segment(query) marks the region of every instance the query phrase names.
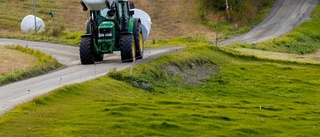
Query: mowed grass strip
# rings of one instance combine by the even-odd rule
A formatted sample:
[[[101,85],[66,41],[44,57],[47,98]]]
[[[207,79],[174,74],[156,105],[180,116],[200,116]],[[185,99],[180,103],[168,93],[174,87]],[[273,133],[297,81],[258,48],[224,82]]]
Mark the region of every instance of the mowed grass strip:
[[[34,56],[24,53],[20,52],[16,50],[8,49],[4,47],[0,47],[0,76],[2,76],[11,72],[23,69],[25,69],[32,66],[36,64],[37,60],[38,59]]]
[[[282,63],[242,57],[232,57],[213,47],[211,43],[201,42],[190,42],[187,48],[180,52],[164,56],[148,63],[135,67],[131,76],[129,76],[130,70],[125,70],[120,72],[124,81],[132,79],[143,81],[153,86],[153,90],[147,91],[133,87],[131,83],[118,81],[106,76],[80,84],[71,85],[54,91],[47,95],[36,99],[26,104],[21,105],[0,117],[0,136],[124,136],[320,136],[319,130],[320,126],[320,108],[319,69],[319,65],[305,65],[290,63]],[[172,83],[172,81],[179,81],[176,76],[166,75],[161,68],[169,64],[179,66],[183,64],[198,64],[195,62],[206,62],[219,68],[219,70],[206,79],[202,80],[202,84],[194,85],[184,85]]]
[[[47,73],[48,72],[56,69],[62,66],[56,59],[49,55],[47,55],[43,53],[38,50],[35,50],[27,47],[17,46],[5,46],[5,48],[3,48],[2,52],[6,52],[4,54],[0,55],[1,69],[0,82],[0,86],[6,84],[17,81],[36,76]],[[0,51],[1,53],[1,48]]]

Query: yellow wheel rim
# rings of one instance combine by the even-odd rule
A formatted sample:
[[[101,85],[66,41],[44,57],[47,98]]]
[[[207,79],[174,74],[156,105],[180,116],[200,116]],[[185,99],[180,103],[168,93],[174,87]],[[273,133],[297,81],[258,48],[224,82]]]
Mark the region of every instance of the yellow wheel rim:
[[[143,51],[144,44],[143,46],[144,43],[143,40],[143,36],[141,32],[139,35],[139,42],[140,48],[140,52],[144,52]]]
[[[132,44],[132,59],[135,60],[136,60],[135,55],[136,57],[135,53],[136,54],[135,41],[133,39]]]

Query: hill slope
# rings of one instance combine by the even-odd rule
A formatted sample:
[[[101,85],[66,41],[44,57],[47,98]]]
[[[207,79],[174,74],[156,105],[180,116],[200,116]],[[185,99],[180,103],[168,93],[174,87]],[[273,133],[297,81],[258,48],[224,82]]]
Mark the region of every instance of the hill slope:
[[[150,0],[131,0],[136,3],[136,8],[140,8],[148,13],[152,18],[152,22],[153,22],[151,31],[150,40],[155,39],[170,39],[174,37],[180,36],[191,35],[193,36],[198,35],[205,35],[209,37],[215,36],[213,31],[207,27],[201,25],[201,21],[198,15],[197,10],[197,0],[175,0],[169,2],[165,0],[156,0],[158,1]]]
[[[0,37],[26,39],[31,40],[44,41],[56,43],[60,43],[73,45],[77,45],[80,38],[80,35],[84,33],[85,23],[89,16],[89,12],[83,12],[82,7],[79,3],[79,0],[70,0],[66,1],[60,0],[36,0],[37,10],[37,16],[41,18],[45,21],[47,30],[46,32],[40,35],[35,35],[23,34],[20,30],[20,25],[21,21],[26,15],[33,14],[33,1],[5,0],[0,0],[1,4],[0,13],[0,27],[3,33],[0,33]],[[145,11],[150,14],[153,22],[150,37],[147,41],[159,40],[163,39],[167,40],[179,36],[185,36],[204,35],[210,40],[214,39],[215,35],[214,27],[211,25],[204,25],[203,20],[211,22],[216,20],[215,12],[206,12],[208,7],[201,7],[200,0],[176,0],[168,2],[164,0],[131,0],[136,3],[136,7]],[[223,22],[222,30],[227,30],[231,33],[239,28],[239,25],[244,23],[237,23],[237,18],[232,20],[233,27],[227,21]],[[221,13],[219,11],[220,20],[224,21],[226,15],[223,10]],[[49,14],[52,11],[56,14],[52,23]],[[257,12],[263,16],[266,12],[263,10],[252,11]],[[238,21],[242,22],[248,18],[253,18],[251,17],[245,17]],[[233,12],[238,12],[233,10],[232,15],[238,16]],[[263,6],[263,9],[270,6]],[[205,16],[204,20],[201,16]],[[250,29],[251,26],[248,28],[244,30]],[[208,16],[204,15],[204,14],[208,14]],[[249,25],[254,25],[255,23],[251,24]]]
[[[197,9],[196,4],[196,0],[178,0],[172,1],[167,5],[165,0],[150,1],[152,0],[132,0],[136,3],[136,7],[145,11],[150,14],[153,23],[150,38],[149,40],[156,39],[169,39],[173,37],[195,34],[206,34],[210,30],[202,25],[201,25],[196,13]],[[82,7],[79,3],[79,0],[70,0],[66,1],[62,0],[37,0],[37,16],[41,18],[45,21],[47,30],[52,29],[49,12],[53,11],[55,14],[53,25],[54,31],[54,35],[59,36],[62,31],[65,30],[73,32],[84,31],[86,21],[89,16],[89,12],[83,12]],[[33,14],[33,5],[32,1],[9,0],[0,0],[1,5],[0,12],[0,27],[2,31],[0,37],[15,37],[23,34],[20,31],[20,24],[22,20],[26,15]],[[29,37],[26,34],[24,37]]]

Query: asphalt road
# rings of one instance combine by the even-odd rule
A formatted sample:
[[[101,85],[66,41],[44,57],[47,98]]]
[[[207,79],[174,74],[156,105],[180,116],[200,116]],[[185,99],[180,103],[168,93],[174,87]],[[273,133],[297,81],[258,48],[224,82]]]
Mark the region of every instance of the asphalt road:
[[[70,46],[55,44],[9,39],[0,39],[0,45],[27,45],[31,48],[38,49],[53,56],[66,66],[65,68],[37,77],[32,78],[0,87],[0,114],[2,114],[9,110],[14,108],[17,105],[29,101],[35,97],[40,96],[60,87],[71,84],[85,81],[107,74],[111,69],[115,69],[119,70],[143,63],[160,56],[164,54],[170,53],[181,49],[183,47],[168,47],[152,49],[146,49],[144,59],[140,60],[135,63],[121,63],[120,54],[118,53],[106,55],[104,61],[93,65],[80,65],[79,56],[79,48]],[[235,42],[247,42],[252,43],[274,38],[282,35],[290,31],[295,27],[296,27],[309,18],[311,12],[319,1],[320,0],[276,0],[271,12],[263,22],[245,35],[221,42],[219,45],[226,45]]]
[[[276,0],[273,6],[271,11],[266,18],[262,22],[247,33],[241,36],[232,38],[219,43],[220,46],[225,46],[235,42],[246,43],[254,43],[263,41],[275,38],[283,35],[289,32],[293,29],[298,26],[303,22],[310,19],[310,15],[313,10],[317,4],[320,0]]]

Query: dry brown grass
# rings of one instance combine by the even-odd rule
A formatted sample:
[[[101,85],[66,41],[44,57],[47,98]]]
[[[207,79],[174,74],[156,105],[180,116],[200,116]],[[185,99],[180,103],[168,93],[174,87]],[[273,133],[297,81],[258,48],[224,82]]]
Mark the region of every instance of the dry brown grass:
[[[175,37],[182,36],[186,36],[204,35],[210,38],[214,38],[215,35],[213,31],[206,27],[201,24],[200,20],[195,11],[197,11],[196,0],[175,0],[171,1],[161,0],[132,0],[135,4],[136,7],[145,11],[151,16],[152,22],[152,27],[149,39],[149,41],[154,39],[156,40],[163,39],[167,40]]]
[[[136,7],[145,11],[151,16],[152,24],[152,28],[150,34],[149,41],[163,39],[167,40],[174,37],[190,35],[205,35],[213,38],[215,35],[213,31],[206,27],[201,24],[199,18],[197,17],[196,0],[178,0],[170,1],[167,5],[166,0],[131,0],[135,3]],[[56,2],[61,10],[56,10],[56,22],[60,22],[56,25],[64,26],[67,30],[74,31],[85,31],[85,23],[89,16],[89,12],[82,11],[82,7],[79,3],[79,0],[71,0],[65,1],[61,0],[57,0]]]
[[[61,20],[60,24],[64,24],[64,27],[71,31],[84,31],[85,29],[86,21],[89,17],[89,12],[85,12],[82,10],[82,6],[80,5],[79,0],[67,0],[69,1],[61,0],[57,0],[58,4],[59,2],[59,8],[60,6],[61,10],[57,11],[60,16],[58,16],[58,19]]]
[[[5,47],[0,47],[0,76],[7,74],[13,71],[22,70],[32,66],[36,64],[38,59],[35,57],[31,55],[14,50],[3,48]]]

